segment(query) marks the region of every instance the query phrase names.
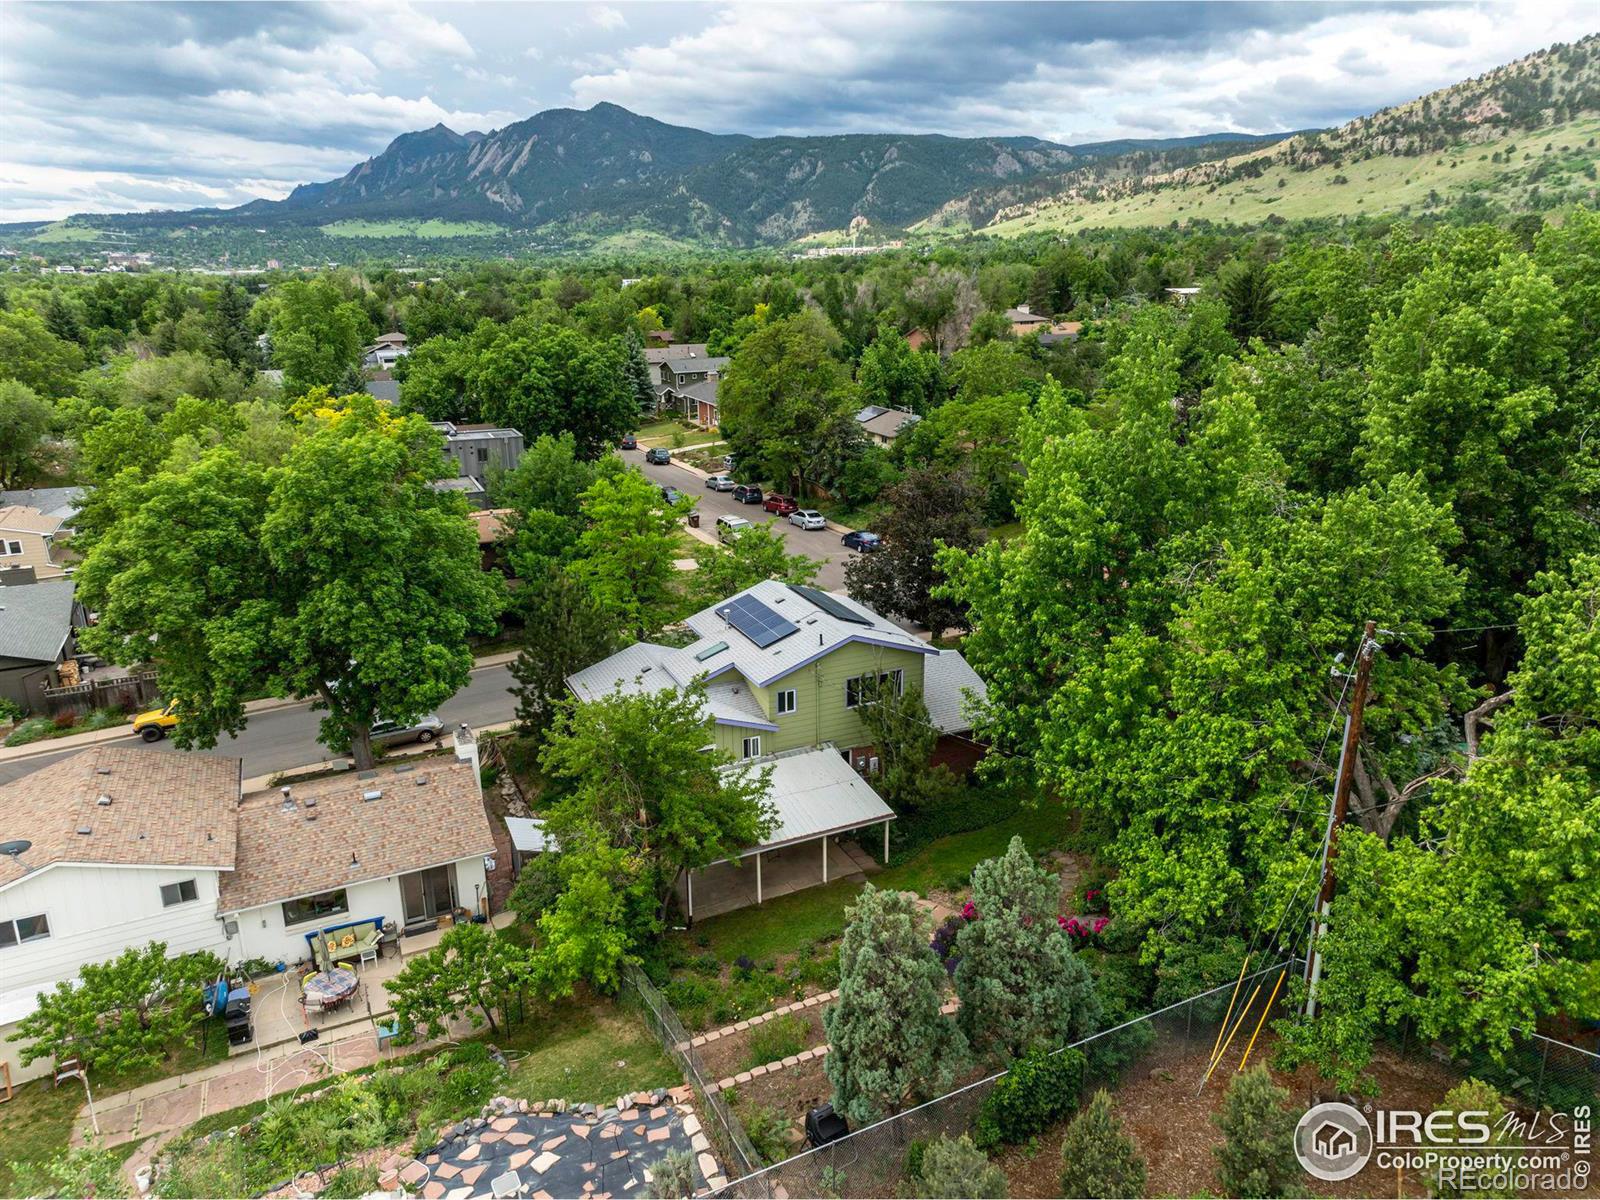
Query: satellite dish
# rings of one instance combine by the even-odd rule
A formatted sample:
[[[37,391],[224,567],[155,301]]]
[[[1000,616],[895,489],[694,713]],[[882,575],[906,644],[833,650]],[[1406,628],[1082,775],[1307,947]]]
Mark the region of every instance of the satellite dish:
[[[0,842],[0,853],[14,858],[19,856],[31,848],[32,842],[25,839],[16,839]]]

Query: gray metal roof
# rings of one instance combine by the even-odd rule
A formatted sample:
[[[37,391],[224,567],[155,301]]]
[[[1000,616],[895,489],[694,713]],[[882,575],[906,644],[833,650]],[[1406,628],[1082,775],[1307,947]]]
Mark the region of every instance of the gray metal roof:
[[[957,650],[944,650],[924,663],[924,700],[929,712],[930,721],[944,733],[966,731],[972,729],[972,721],[966,714],[969,706],[968,693],[979,704],[987,699],[987,686]]]
[[[60,487],[52,488],[9,490],[0,491],[0,509],[15,504],[39,510],[43,515],[56,517],[64,521],[70,521],[81,505],[86,489],[81,487]]]
[[[71,630],[75,584],[70,578],[0,586],[0,656],[40,662],[56,662]]]
[[[895,819],[895,813],[830,743],[820,747],[797,750],[745,761],[723,770],[770,768],[771,774],[767,797],[776,812],[772,831],[766,841],[733,857],[744,858],[755,853]]]
[[[558,849],[556,838],[545,833],[545,823],[542,819],[532,818],[521,818],[506,816],[504,820],[515,849],[527,853],[541,853],[548,849],[553,851]]]
[[[693,680],[695,672],[682,677],[667,668],[667,659],[679,654],[677,650],[641,641],[567,678],[568,686],[580,700],[593,701],[619,691],[625,694],[649,694],[668,689],[681,689]],[[769,720],[741,680],[734,677],[708,686],[704,711],[707,718],[721,724],[775,732],[778,727]]]
[[[721,370],[731,362],[731,358],[726,356],[687,356],[679,357],[675,356],[665,360],[665,365],[675,373],[688,373],[698,371]]]
[[[398,403],[399,397],[399,382],[392,379],[386,380],[367,380],[364,386],[367,393],[377,399],[391,404]]]
[[[893,438],[903,429],[920,421],[921,417],[915,414],[899,410],[885,410],[868,419],[861,421],[862,428],[869,433],[882,437]]]

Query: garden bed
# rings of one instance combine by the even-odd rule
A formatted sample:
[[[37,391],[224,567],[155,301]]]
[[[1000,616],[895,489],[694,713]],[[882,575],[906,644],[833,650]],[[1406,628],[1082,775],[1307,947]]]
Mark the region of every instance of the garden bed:
[[[73,714],[64,714],[55,718],[40,716],[27,718],[21,721],[5,739],[3,744],[7,747],[23,746],[31,743],[127,725],[131,719],[130,713],[119,709],[107,708],[94,710],[80,717]]]
[[[718,1080],[795,1055],[804,1050],[812,1049],[827,1041],[821,1016],[825,1006],[820,1005],[777,1017],[758,1025],[727,1035],[697,1048],[697,1052],[711,1079]]]

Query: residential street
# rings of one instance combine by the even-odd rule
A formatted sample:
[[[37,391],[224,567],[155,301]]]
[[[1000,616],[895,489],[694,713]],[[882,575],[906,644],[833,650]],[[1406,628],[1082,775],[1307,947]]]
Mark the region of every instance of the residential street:
[[[705,487],[703,477],[696,472],[675,464],[660,466],[645,464],[643,451],[618,451],[622,458],[659,483],[675,486],[685,494],[698,499],[703,528],[710,530],[717,515],[738,515],[756,523],[778,519],[759,505],[747,505],[734,501],[730,493],[712,492]],[[840,543],[840,534],[832,530],[802,531],[783,519],[778,526],[793,553],[803,553],[824,563],[817,579],[818,586],[835,591],[845,590],[844,567],[851,554]]]
[[[222,740],[212,753],[242,757],[244,777],[249,778],[316,762],[327,754],[316,738],[322,714],[312,712],[306,704],[271,709],[254,714],[240,736]],[[470,682],[437,711],[448,728],[464,721],[476,728],[508,721],[515,717],[515,700],[508,690],[514,682],[507,664],[474,669]],[[8,783],[76,752],[77,748],[0,762],[0,783]],[[175,749],[170,739],[151,744],[152,748],[170,751]],[[129,730],[125,740],[116,744],[143,745]]]

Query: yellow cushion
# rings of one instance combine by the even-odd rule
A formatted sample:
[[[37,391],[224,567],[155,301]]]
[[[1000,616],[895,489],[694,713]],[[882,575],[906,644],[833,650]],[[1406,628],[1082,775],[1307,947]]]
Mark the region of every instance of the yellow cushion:
[[[326,944],[327,951],[331,953],[335,952],[338,948],[336,941],[330,938]]]
[[[347,948],[355,944],[356,939],[354,933],[346,933],[339,943],[340,948]]]

